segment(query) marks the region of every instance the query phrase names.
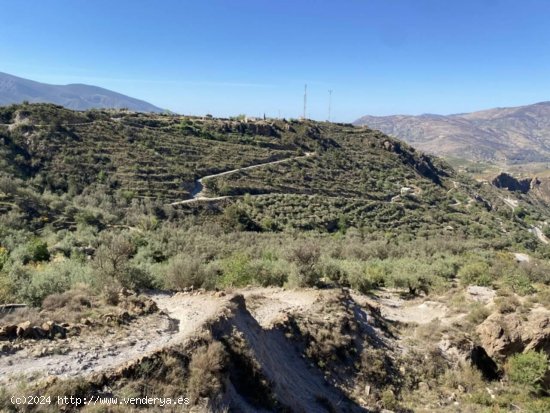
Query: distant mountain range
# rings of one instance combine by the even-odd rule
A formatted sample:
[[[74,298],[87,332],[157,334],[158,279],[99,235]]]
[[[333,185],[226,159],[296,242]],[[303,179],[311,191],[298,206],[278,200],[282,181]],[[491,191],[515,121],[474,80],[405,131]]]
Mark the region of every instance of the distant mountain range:
[[[0,106],[5,105],[19,103],[26,101],[33,103],[54,103],[75,110],[85,110],[95,108],[113,108],[117,109],[126,108],[134,111],[145,112],[163,112],[164,110],[147,102],[130,97],[99,87],[81,84],[57,85],[46,84],[18,77],[0,72]]]
[[[470,160],[514,164],[550,161],[550,102],[542,102],[536,104],[510,108],[498,108],[464,114],[456,114],[447,116],[428,114],[417,116],[400,115],[379,117],[373,116],[364,116],[354,122],[355,125],[364,125],[401,139],[423,151],[441,156],[462,158]]]

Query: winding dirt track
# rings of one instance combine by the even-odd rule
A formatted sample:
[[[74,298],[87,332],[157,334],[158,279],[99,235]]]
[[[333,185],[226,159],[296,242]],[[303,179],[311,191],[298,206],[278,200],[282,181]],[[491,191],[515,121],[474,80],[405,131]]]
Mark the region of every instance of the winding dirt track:
[[[232,198],[229,196],[209,197],[205,196],[204,180],[206,180],[223,176],[239,172],[276,164],[282,163],[314,156],[315,152],[307,152],[305,155],[268,162],[266,162],[249,166],[235,169],[215,174],[205,176],[195,181],[195,187],[191,194],[192,198],[186,200],[178,201],[171,203],[172,206],[185,204],[200,201],[211,201]]]

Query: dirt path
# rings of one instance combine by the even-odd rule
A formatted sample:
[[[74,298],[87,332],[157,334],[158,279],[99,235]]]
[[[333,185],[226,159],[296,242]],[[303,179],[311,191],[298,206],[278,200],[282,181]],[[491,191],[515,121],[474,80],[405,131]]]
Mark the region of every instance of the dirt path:
[[[281,288],[251,288],[241,292],[245,298],[247,304],[247,308],[260,325],[264,328],[270,328],[280,316],[290,312],[304,310],[312,306],[319,296],[319,291],[307,289],[297,290],[285,290]]]
[[[0,384],[15,384],[18,378],[26,378],[33,379],[49,376],[72,377],[104,370],[121,364],[131,359],[155,350],[169,344],[177,332],[173,323],[167,316],[155,315],[139,319],[127,326],[109,328],[100,332],[93,332],[64,340],[40,340],[34,341],[28,340],[21,344],[23,348],[12,354],[0,354]]]
[[[175,321],[177,332],[170,342],[181,342],[198,330],[209,318],[214,317],[227,302],[227,298],[223,297],[217,297],[209,294],[187,293],[177,293],[173,295],[167,294],[153,294],[149,296],[156,302],[159,309],[165,312],[171,319]]]
[[[456,319],[456,315],[451,315],[448,307],[444,304],[440,302],[428,300],[421,298],[406,300],[400,297],[397,293],[389,291],[384,291],[376,297],[368,297],[357,294],[352,294],[353,299],[360,304],[368,303],[379,307],[382,317],[387,320],[410,324],[419,324],[417,325],[427,324],[437,319],[448,324]]]
[[[544,244],[549,244],[550,242],[550,241],[544,234],[541,229],[535,226],[533,226],[532,229],[532,231],[539,240]]]
[[[154,294],[150,296],[155,300],[162,313],[140,318],[128,325],[124,326],[109,328],[104,331],[90,331],[84,335],[62,340],[43,340],[33,341],[29,340],[24,343],[24,348],[12,354],[0,355],[0,383],[13,382],[23,371],[27,377],[53,376],[72,377],[101,371],[118,366],[128,361],[156,351],[167,346],[182,342],[194,333],[210,317],[214,316],[223,304],[224,300],[206,294],[196,295],[181,295]]]
[[[530,230],[528,231],[535,235],[540,242],[544,244],[548,244],[550,243],[550,239],[544,235],[543,231],[538,227],[536,226],[532,226]],[[501,196],[501,199],[504,203],[510,207],[512,211],[516,211],[515,210],[519,205],[519,201],[508,197],[509,198],[502,198]]]
[[[513,199],[509,197],[507,198],[501,197],[500,199],[508,206],[513,210],[511,211],[515,211],[515,207],[516,209],[519,205],[519,201],[515,199]]]
[[[243,171],[286,162],[306,158],[316,154],[313,152],[306,152],[305,155],[268,162],[266,162],[249,166],[235,169],[215,174],[205,176],[195,181],[195,186],[191,194],[192,198],[186,200],[178,201],[171,203],[172,206],[185,204],[200,201],[211,201],[229,198],[231,197],[229,196],[207,197],[203,182],[206,180],[223,176]]]

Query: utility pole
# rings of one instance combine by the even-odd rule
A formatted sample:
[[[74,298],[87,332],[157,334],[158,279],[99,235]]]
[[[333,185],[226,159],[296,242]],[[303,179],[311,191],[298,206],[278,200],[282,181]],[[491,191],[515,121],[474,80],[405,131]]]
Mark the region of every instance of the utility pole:
[[[331,122],[331,106],[332,94],[333,90],[329,90],[329,97],[328,114],[328,122]]]
[[[304,121],[306,119],[307,101],[307,84],[305,84],[304,91],[304,104],[303,113],[303,117]]]

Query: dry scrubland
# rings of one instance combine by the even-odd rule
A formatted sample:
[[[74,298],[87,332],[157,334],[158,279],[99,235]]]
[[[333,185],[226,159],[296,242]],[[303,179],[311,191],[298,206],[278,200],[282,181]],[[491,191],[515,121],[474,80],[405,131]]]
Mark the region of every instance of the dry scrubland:
[[[550,349],[550,246],[546,244],[548,208],[542,199],[476,182],[445,164],[381,133],[349,125],[290,120],[251,121],[103,111],[74,112],[50,105],[18,105],[0,109],[0,304],[18,303],[28,307],[0,314],[0,404],[5,411],[18,411],[9,402],[10,394],[32,392],[55,395],[188,396],[192,405],[173,411],[434,411],[467,412],[517,411],[544,412],[550,410],[548,360]],[[202,196],[223,198],[170,205],[195,196],[200,177],[282,159],[288,160],[204,180]],[[70,409],[90,412],[131,411],[127,406],[74,406]],[[27,406],[28,411],[59,411],[57,406]]]

